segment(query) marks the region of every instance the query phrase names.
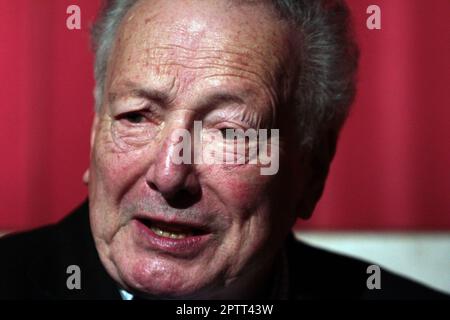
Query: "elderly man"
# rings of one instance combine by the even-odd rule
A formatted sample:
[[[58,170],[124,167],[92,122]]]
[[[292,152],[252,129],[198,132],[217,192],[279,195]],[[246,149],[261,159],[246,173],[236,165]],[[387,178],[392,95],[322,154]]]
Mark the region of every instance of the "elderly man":
[[[296,241],[290,231],[298,217],[308,218],[321,195],[340,129],[354,94],[354,75],[357,63],[357,50],[349,31],[347,7],[340,1],[294,0],[289,1],[201,0],[108,1],[94,28],[96,113],[92,126],[90,167],[83,178],[89,189],[89,200],[57,225],[3,239],[0,244],[2,258],[0,296],[12,298],[164,299],[169,298],[205,299],[240,299],[251,298],[294,299],[331,297],[368,298],[433,295],[424,288],[385,272],[381,273],[381,290],[367,288],[367,264],[316,249]],[[277,130],[266,136],[265,142],[277,163],[275,173],[263,174],[261,161],[249,161],[263,150],[258,147],[251,156],[244,147],[244,162],[196,162],[186,155],[197,153],[199,147],[214,143],[216,151],[238,143],[226,134],[234,130],[259,132],[264,129]],[[175,132],[194,132],[194,123],[199,123],[200,144],[184,150],[180,163],[180,137],[190,147],[191,135],[177,136]],[[212,132],[223,132],[223,139],[207,140]],[[233,160],[239,156],[234,148],[225,151]]]

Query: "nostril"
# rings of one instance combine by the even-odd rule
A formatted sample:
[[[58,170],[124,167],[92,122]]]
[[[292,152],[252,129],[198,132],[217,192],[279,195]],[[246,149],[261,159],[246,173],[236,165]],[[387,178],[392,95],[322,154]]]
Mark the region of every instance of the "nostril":
[[[148,182],[148,186],[153,190],[155,191],[159,191],[159,190],[155,183],[151,182]]]
[[[153,182],[147,181],[149,188],[161,194],[164,199],[166,200],[169,205],[175,208],[187,208],[199,201],[201,197],[201,188],[198,186],[189,188],[188,186],[184,186],[179,188],[173,189],[164,190],[163,188],[159,188],[157,184]]]

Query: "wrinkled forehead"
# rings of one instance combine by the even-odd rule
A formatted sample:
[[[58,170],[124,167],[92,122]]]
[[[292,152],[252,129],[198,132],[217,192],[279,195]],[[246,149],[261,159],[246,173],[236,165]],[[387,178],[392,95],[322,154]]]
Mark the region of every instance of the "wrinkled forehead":
[[[223,59],[243,65],[275,72],[280,69],[289,69],[287,59],[290,49],[290,29],[286,23],[279,21],[270,8],[261,4],[247,4],[235,5],[234,1],[176,0],[139,1],[127,14],[121,24],[116,37],[114,54],[119,56],[119,60],[128,59],[141,59],[156,58],[160,55],[166,58],[183,56],[194,59],[200,55],[202,59],[206,56],[220,55]],[[119,64],[124,61],[115,61]]]
[[[234,1],[218,0],[214,1],[190,0],[186,1],[174,0],[169,1],[163,0],[155,1],[138,1],[125,17],[121,27],[121,35],[125,38],[144,35],[149,41],[163,38],[172,43],[188,46],[194,49],[200,46],[217,45],[228,43],[245,42],[251,47],[260,51],[278,48],[283,45],[286,35],[285,25],[278,20],[268,5],[258,4],[238,4]]]

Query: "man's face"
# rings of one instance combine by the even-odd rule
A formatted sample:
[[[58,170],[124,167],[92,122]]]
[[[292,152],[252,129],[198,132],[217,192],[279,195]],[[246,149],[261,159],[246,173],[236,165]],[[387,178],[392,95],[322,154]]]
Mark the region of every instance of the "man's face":
[[[140,1],[127,13],[119,29],[108,66],[103,107],[96,116],[93,132],[89,190],[92,230],[100,257],[110,275],[125,289],[167,297],[221,297],[241,293],[244,287],[258,288],[257,284],[271,268],[276,252],[295,220],[295,200],[301,186],[295,157],[286,157],[294,148],[290,139],[291,131],[280,127],[280,169],[276,175],[261,175],[260,165],[253,164],[177,164],[173,161],[175,146],[179,141],[172,136],[175,129],[192,130],[194,121],[202,121],[203,130],[218,129],[258,129],[284,126],[287,107],[280,104],[288,92],[287,75],[295,66],[287,64],[289,51],[288,28],[273,17],[268,9],[259,5],[234,7],[227,1]]]

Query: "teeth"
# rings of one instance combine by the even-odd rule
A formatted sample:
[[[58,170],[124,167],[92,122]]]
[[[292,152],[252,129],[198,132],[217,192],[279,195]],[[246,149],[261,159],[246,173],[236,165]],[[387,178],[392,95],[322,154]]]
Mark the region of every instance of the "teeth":
[[[162,237],[164,237],[174,239],[182,239],[186,237],[191,234],[183,233],[168,232],[163,230],[155,226],[152,226],[151,229],[154,232],[158,235]]]

